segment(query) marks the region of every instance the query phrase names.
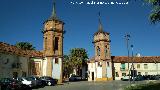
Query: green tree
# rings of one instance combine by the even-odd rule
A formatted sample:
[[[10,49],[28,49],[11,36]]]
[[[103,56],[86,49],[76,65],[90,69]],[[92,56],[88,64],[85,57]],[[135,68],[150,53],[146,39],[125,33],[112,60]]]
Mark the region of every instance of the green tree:
[[[34,48],[33,45],[31,43],[27,42],[18,42],[14,45],[17,47],[24,50],[35,50],[35,46]]]
[[[69,58],[72,66],[76,72],[76,74],[80,75],[80,69],[82,69],[82,65],[86,63],[88,58],[87,51],[83,48],[75,48],[70,50]]]
[[[155,24],[155,23],[160,22],[160,0],[144,0],[146,1],[152,5],[152,11],[149,17],[150,17],[151,22]]]
[[[160,0],[144,0],[145,3],[147,3],[151,4],[152,10],[149,16],[149,18],[151,22],[151,23],[155,24],[159,22],[160,22]],[[130,1],[132,0],[127,0]],[[134,0],[136,1],[138,0]]]
[[[73,73],[73,69],[72,64],[70,60],[68,55],[64,55],[63,58],[63,74],[65,78],[68,78],[71,73]]]

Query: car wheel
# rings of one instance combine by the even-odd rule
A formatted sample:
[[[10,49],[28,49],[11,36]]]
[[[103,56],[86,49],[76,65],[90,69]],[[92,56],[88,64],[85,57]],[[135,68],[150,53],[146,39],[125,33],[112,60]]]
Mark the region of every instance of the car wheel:
[[[51,82],[46,83],[49,85],[47,86],[51,86]]]

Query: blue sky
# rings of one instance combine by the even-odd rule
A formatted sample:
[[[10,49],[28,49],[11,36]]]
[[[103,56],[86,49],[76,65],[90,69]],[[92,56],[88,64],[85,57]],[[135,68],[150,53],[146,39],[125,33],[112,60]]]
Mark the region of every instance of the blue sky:
[[[159,37],[160,39],[160,24],[152,25],[149,21],[148,16],[151,11],[151,7],[149,5],[145,4],[140,0],[136,2],[132,1],[124,5],[116,4],[116,2],[122,3],[126,3],[126,0],[60,0],[56,0],[56,8],[58,17],[65,22],[65,27],[66,33],[64,36],[64,53],[67,54],[71,48],[85,48],[88,52],[89,57],[94,56],[94,47],[92,43],[93,39],[93,35],[98,29],[98,12],[101,12],[101,17],[104,30],[110,33],[111,45],[111,54],[117,56],[122,56],[127,55],[126,43],[124,37],[127,32],[131,34],[130,44],[134,44],[134,53],[139,53],[143,56],[159,56],[160,47]],[[43,35],[41,31],[43,27],[43,23],[46,19],[50,17],[52,10],[53,0],[0,0],[0,41],[5,42],[10,44],[14,44],[20,41],[26,41],[31,43],[35,46],[37,50],[43,50]],[[100,1],[109,3],[109,4],[97,5],[99,4],[89,5],[85,3],[89,2],[94,1]],[[75,4],[78,3],[83,2],[83,4]],[[112,1],[115,4],[110,4]]]

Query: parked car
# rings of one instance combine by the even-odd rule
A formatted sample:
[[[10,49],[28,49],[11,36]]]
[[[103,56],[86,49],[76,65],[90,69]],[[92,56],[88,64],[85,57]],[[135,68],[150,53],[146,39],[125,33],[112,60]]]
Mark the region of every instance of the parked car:
[[[42,76],[41,78],[40,76],[40,80],[42,80],[43,84],[46,85],[50,86],[53,85],[57,84],[58,80],[56,79],[51,78],[53,77],[46,76]]]
[[[28,80],[24,77],[19,77],[16,79],[22,83],[22,84],[27,86],[31,88],[31,87],[35,86],[31,83],[33,82]]]
[[[1,88],[3,90],[21,90],[22,86],[23,87],[21,82],[19,82],[16,80],[9,78],[3,78],[0,80]]]
[[[144,80],[142,76],[143,75],[138,75],[135,77],[135,81],[140,81]]]
[[[128,81],[130,77],[129,76],[129,75],[125,76],[122,76],[121,80],[124,81]]]
[[[35,76],[29,76],[31,77],[26,77],[27,82],[28,81],[31,81],[32,85],[32,87],[39,87],[43,85],[41,79],[40,81],[39,77]]]
[[[82,80],[82,77],[76,75],[72,75],[69,79],[69,81],[78,81]]]

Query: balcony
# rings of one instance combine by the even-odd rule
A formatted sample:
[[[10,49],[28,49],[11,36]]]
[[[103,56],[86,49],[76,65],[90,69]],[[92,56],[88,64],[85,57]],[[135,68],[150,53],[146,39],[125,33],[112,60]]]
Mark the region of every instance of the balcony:
[[[121,72],[122,71],[125,71],[127,69],[120,67]]]

